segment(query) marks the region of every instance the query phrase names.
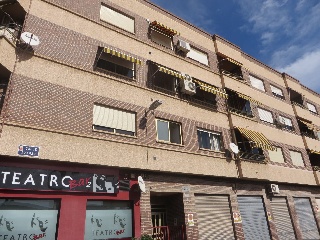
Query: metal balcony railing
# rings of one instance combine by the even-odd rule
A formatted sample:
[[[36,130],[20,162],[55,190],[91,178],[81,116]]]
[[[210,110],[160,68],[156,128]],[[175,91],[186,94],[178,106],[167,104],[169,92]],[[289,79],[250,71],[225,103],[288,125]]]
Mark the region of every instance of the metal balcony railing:
[[[152,238],[155,240],[186,240],[186,230],[185,225],[180,225],[182,226],[165,226],[153,227],[152,230]]]

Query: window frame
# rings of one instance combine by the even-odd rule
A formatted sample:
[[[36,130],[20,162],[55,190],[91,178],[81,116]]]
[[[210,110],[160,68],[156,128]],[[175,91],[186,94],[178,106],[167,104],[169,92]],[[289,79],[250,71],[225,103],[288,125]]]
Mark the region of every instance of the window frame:
[[[205,129],[198,128],[197,130],[197,134],[199,147],[200,150],[206,150],[220,152],[224,151],[223,142],[223,140],[222,133],[220,132],[213,131]],[[219,149],[214,149],[202,147],[201,148],[200,143],[199,132],[205,132],[209,134],[208,137],[209,135],[209,141],[211,141],[210,135],[214,135],[219,136],[219,140],[218,138],[219,144]],[[212,146],[211,142],[210,145]],[[203,147],[203,144],[202,145]]]
[[[303,156],[301,151],[293,150],[291,150],[289,149],[290,158],[293,165],[297,167],[304,167],[306,166],[305,163]],[[295,154],[299,153],[301,157],[302,163],[302,165],[297,165],[294,163],[298,163],[293,161],[292,153],[296,153]]]
[[[259,117],[260,121],[264,122],[265,123],[274,124],[274,117],[272,111],[267,110],[259,107],[257,107]],[[260,111],[259,110],[263,111],[269,114],[270,113],[272,119],[269,121],[261,119]]]
[[[306,104],[309,111],[310,112],[316,114],[318,114],[318,112],[316,107],[317,106],[309,102],[306,103]],[[313,107],[314,109],[316,111],[313,111]]]
[[[186,57],[202,64],[206,66],[209,66],[209,62],[208,55],[206,52],[196,48],[190,45],[190,50],[186,55]],[[201,57],[206,57],[206,59],[204,60],[201,59]],[[196,57],[192,57],[190,56],[195,56],[194,55],[196,55]],[[196,53],[193,55],[192,55],[192,53]]]
[[[275,161],[271,159],[270,152],[274,152],[275,151],[268,150],[269,157],[270,161],[275,162],[273,163],[278,163],[283,164],[281,163],[286,163],[285,157],[284,156],[283,149],[280,147],[276,147],[276,151],[277,153],[280,149],[282,158],[283,161],[279,162],[280,161]]]
[[[273,95],[274,96],[281,99],[285,99],[283,94],[283,90],[282,89],[271,84],[270,83],[270,88]],[[278,94],[274,91],[272,90],[275,89],[281,91],[281,95]]]
[[[169,120],[161,119],[162,118],[157,118],[155,119],[156,123],[156,131],[157,135],[156,136],[156,140],[159,142],[178,145],[183,145],[182,139],[183,141],[182,134],[182,125],[181,123]],[[158,121],[165,122],[169,125],[167,125],[168,127],[167,129],[168,133],[168,141],[160,139],[159,138],[159,132]],[[171,137],[170,127],[170,123],[173,124],[175,124],[179,126],[179,143],[171,141],[172,140]]]
[[[261,91],[266,92],[266,90],[265,85],[263,80],[259,78],[252,75],[249,75],[250,85],[256,89],[260,90]],[[259,80],[262,84],[263,89],[259,87],[258,86],[257,84],[253,84],[252,79],[257,83]]]
[[[173,37],[165,34],[164,33],[160,31],[155,28],[150,28],[150,38],[152,42],[156,44],[166,48],[167,49],[173,50]],[[159,35],[163,35],[163,36],[168,38],[170,41],[170,47],[165,44],[162,44],[161,41],[156,41],[157,36],[161,36]],[[153,34],[154,32],[155,36],[153,38]]]
[[[279,115],[279,119],[278,117],[280,123],[282,126],[284,128],[288,130],[293,131],[294,129],[292,119],[289,118],[281,115]],[[286,122],[288,120],[290,121],[291,125],[287,125]],[[285,120],[284,123],[281,119],[281,118]]]

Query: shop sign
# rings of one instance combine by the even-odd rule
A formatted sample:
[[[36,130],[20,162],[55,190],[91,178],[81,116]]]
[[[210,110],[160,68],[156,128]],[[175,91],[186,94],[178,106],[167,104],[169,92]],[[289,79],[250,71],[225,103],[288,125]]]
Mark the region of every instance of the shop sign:
[[[88,192],[111,193],[119,193],[119,181],[117,176],[88,173],[86,173],[46,170],[19,168],[1,167],[0,174],[0,188],[11,189],[19,189],[42,190],[50,190],[73,191]]]
[[[121,209],[119,210],[87,210],[86,213],[85,238],[85,240],[89,240],[96,239],[94,240],[116,239],[128,238],[132,237],[132,209]]]
[[[21,156],[38,157],[39,157],[39,152],[40,148],[36,146],[19,145],[18,150],[18,155]]]
[[[58,210],[1,210],[0,217],[0,240],[4,239],[11,240],[9,239],[20,240],[29,240],[46,239],[50,240],[55,239],[57,222]]]

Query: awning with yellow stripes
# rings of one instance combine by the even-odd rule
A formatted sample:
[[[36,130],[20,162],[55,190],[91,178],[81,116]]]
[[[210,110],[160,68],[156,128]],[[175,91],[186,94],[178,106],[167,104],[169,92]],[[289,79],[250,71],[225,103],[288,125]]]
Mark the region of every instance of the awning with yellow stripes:
[[[313,124],[300,119],[298,119],[299,121],[306,125],[308,129],[315,131],[320,131],[320,128],[319,128]]]
[[[258,105],[262,105],[262,103],[248,96],[238,92],[236,92],[239,97],[249,101]]]
[[[207,92],[211,92],[212,93],[220,96],[227,99],[228,98],[228,94],[224,91],[226,90],[220,89],[218,88],[203,82],[198,80],[193,79],[193,83],[194,82],[198,84],[199,84],[201,90],[203,90]]]
[[[238,129],[240,133],[250,141],[252,141],[253,146],[264,149],[275,151],[276,149],[263,134],[258,132],[243,128],[239,127],[235,127],[235,129]]]
[[[140,59],[139,59],[129,55],[123,53],[115,50],[108,47],[104,47],[103,51],[106,53],[111,54],[111,55],[116,56],[120,58],[122,58],[128,61],[130,61],[134,63],[140,64],[141,66],[142,62]]]
[[[155,20],[156,21],[151,22],[150,25],[151,26],[158,29],[159,30],[165,34],[171,36],[173,36],[179,33],[175,30],[166,26],[163,24]]]
[[[242,66],[243,64],[229,57],[226,57],[226,60],[235,64],[239,66]]]
[[[317,150],[310,149],[310,153],[316,154],[320,154],[320,151],[315,151]]]
[[[157,65],[160,72],[164,72],[165,73],[176,77],[180,79],[184,79],[185,78],[181,73],[167,68],[160,65]]]

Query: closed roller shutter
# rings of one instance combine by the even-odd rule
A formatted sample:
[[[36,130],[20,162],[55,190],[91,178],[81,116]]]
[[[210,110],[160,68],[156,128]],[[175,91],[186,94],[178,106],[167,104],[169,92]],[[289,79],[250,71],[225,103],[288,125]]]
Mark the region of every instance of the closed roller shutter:
[[[246,240],[270,240],[270,235],[268,226],[266,218],[265,210],[262,198],[261,197],[243,196],[238,196],[238,203],[242,219],[242,223],[244,234]]]
[[[195,198],[196,208],[198,221],[199,235],[199,240],[220,240],[235,239],[233,229],[231,211],[230,213],[229,196],[205,195],[196,195]]]
[[[320,237],[313,212],[311,206],[310,202],[308,198],[294,198],[295,207],[297,215],[299,221],[300,231],[301,229],[303,239],[320,239]]]
[[[271,204],[274,221],[274,222],[276,226],[278,236],[280,240],[287,240],[296,239],[295,236],[293,227],[290,215],[289,214],[286,198],[283,197],[279,198],[272,198],[271,200]]]

